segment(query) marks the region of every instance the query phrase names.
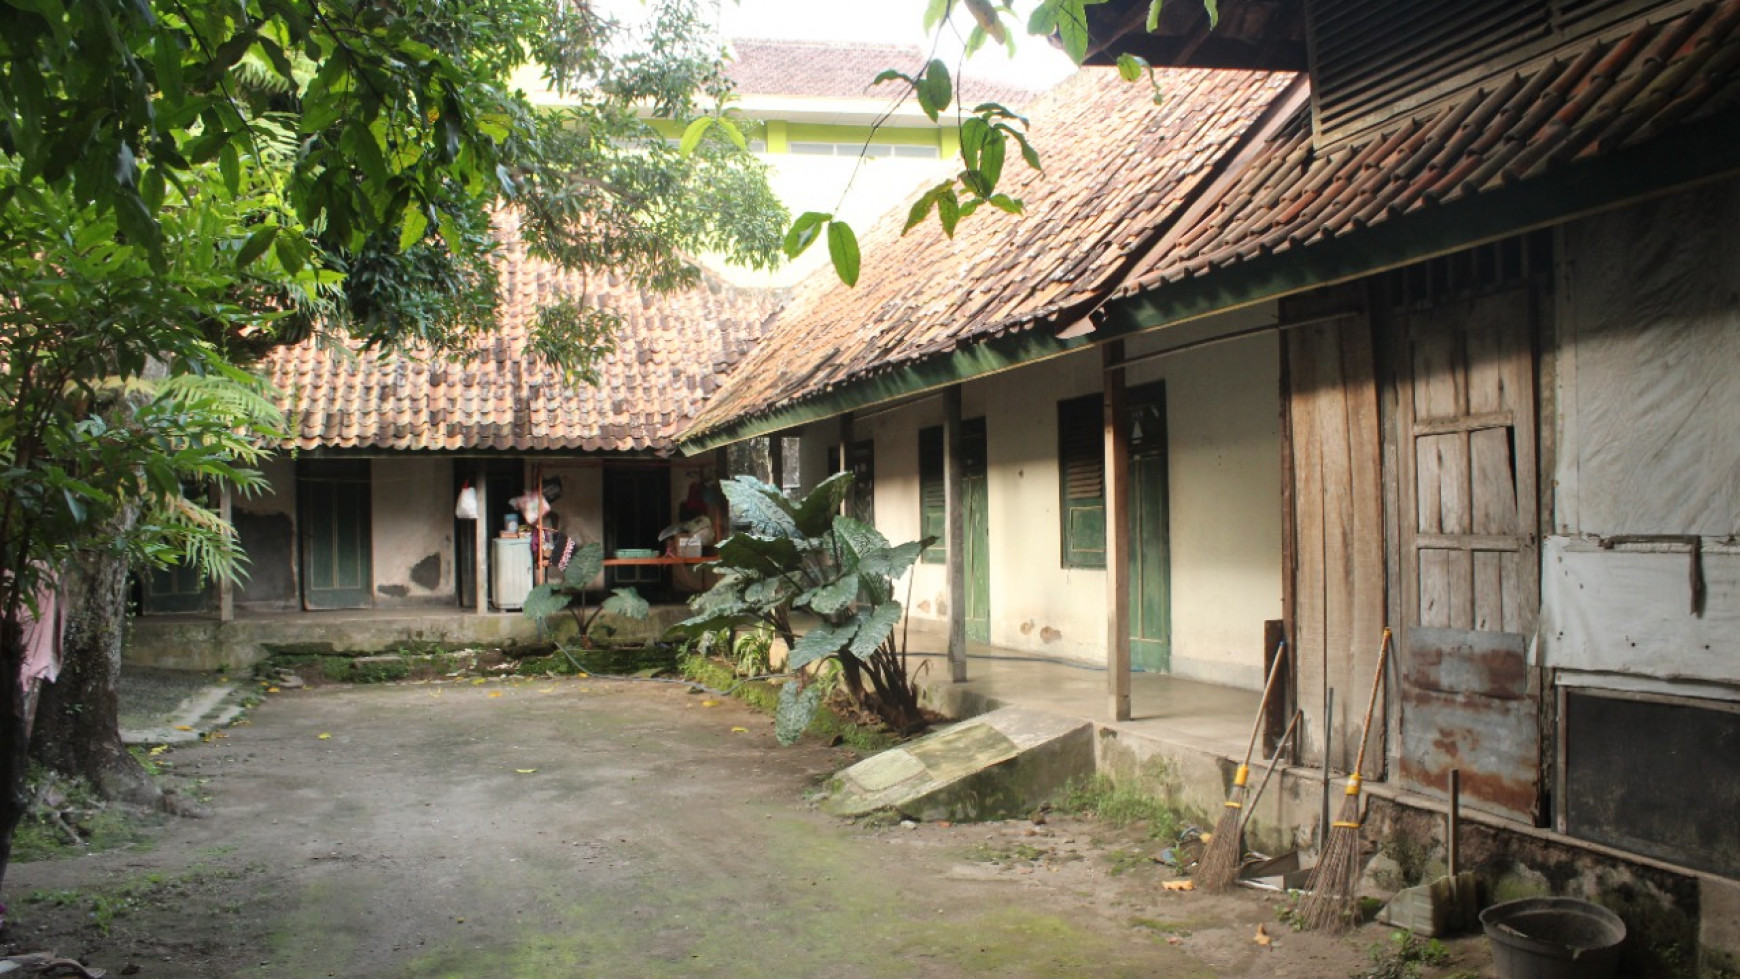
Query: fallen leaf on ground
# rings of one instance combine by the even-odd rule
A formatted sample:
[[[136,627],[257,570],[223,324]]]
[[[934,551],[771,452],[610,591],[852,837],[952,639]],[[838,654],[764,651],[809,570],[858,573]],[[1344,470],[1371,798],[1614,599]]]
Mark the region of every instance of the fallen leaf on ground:
[[[502,696],[503,692],[498,690],[489,692],[488,696],[491,698],[498,698]]]
[[[536,772],[537,768],[524,768],[522,769],[515,769],[516,773],[521,774],[531,774]]]
[[[273,694],[280,693],[281,691],[279,687],[274,686],[272,687],[268,687],[266,693]]]
[[[1261,946],[1270,946],[1273,940],[1266,930],[1264,925],[1258,924],[1254,938],[1255,943]]]
[[[1190,880],[1163,881],[1163,888],[1168,891],[1189,891],[1194,890],[1194,881]]]
[[[332,735],[326,732],[323,732],[317,735],[317,739],[322,740],[327,740],[331,739]]]
[[[175,725],[173,729],[180,731],[190,731],[194,730],[192,726],[188,725]]]
[[[165,744],[166,745],[158,745],[153,747],[149,750],[149,754],[153,756],[159,755],[169,750],[169,746]]]
[[[707,708],[718,706],[718,701],[714,700],[705,700],[701,702],[701,707],[709,707]]]
[[[1183,939],[1175,935],[1167,937],[1167,944],[1176,946],[1182,945]]]
[[[548,694],[552,693],[556,691],[556,687],[544,687],[546,688],[541,688],[537,691],[542,694]]]
[[[748,729],[744,727],[732,727],[731,730],[732,733],[748,733]]]
[[[472,681],[472,685],[481,685],[485,683],[486,679],[482,677],[478,677]]]

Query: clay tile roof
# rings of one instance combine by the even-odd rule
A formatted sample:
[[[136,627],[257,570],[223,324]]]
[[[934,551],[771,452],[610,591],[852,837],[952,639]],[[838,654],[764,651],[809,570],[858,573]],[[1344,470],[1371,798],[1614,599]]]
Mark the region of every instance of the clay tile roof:
[[[726,70],[740,94],[834,98],[891,97],[898,94],[892,83],[872,87],[872,80],[885,69],[893,68],[911,74],[923,65],[926,57],[918,46],[828,41],[735,39],[730,42],[733,57]],[[965,75],[963,93],[969,104],[993,100],[1014,108],[1028,103],[1037,93],[1029,88],[974,78],[970,71]]]
[[[1117,293],[1127,296],[1264,255],[1321,242],[1520,183],[1548,181],[1586,161],[1641,143],[1677,126],[1740,106],[1740,0],[1722,0],[1694,7],[1682,15],[1580,43],[1450,101],[1436,104],[1371,134],[1320,152],[1315,148],[1306,110],[1282,127],[1200,221],[1160,245]]]
[[[803,281],[761,345],[745,359],[683,437],[694,438],[720,426],[988,338],[1029,328],[1038,319],[1089,307],[1120,281],[1137,251],[1211,180],[1222,157],[1297,77],[1291,74],[1195,70],[1162,70],[1163,104],[1154,105],[1148,85],[1123,82],[1112,69],[1086,69],[1030,105],[1031,139],[1042,155],[1043,173],[1033,172],[1011,148],[1000,189],[1025,203],[1024,216],[988,212],[964,220],[951,240],[931,220],[901,236],[908,205],[897,206],[872,229],[861,229],[862,277],[854,289],[840,284],[829,267]]]
[[[274,351],[263,368],[279,392],[289,434],[285,447],[414,450],[574,450],[620,452],[669,451],[675,429],[696,414],[708,389],[762,334],[779,300],[773,292],[734,288],[709,277],[691,291],[669,294],[648,293],[614,275],[573,273],[527,256],[508,219],[502,229],[507,245],[500,262],[501,330],[475,339],[470,355],[448,360],[360,352],[354,347],[331,349],[313,340]],[[597,386],[567,386],[555,371],[520,357],[538,309],[569,295],[614,308],[624,319],[613,351],[597,366]]]

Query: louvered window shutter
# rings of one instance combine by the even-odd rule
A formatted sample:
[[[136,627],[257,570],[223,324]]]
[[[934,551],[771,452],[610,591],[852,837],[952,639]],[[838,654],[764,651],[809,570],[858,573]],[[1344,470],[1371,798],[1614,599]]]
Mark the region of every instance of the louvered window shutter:
[[[1058,402],[1061,536],[1062,545],[1061,564],[1067,568],[1105,568],[1105,507],[1103,410],[1099,394]]]
[[[944,432],[940,425],[919,430],[918,436],[920,504],[921,508],[921,536],[935,537],[937,541],[923,552],[922,562],[934,564],[946,563],[946,525],[944,463]]]

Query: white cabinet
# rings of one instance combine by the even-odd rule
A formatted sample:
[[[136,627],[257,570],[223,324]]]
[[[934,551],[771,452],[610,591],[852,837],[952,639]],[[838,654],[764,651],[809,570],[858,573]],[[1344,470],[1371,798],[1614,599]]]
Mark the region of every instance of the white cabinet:
[[[492,603],[495,608],[505,610],[521,610],[526,595],[532,587],[533,573],[530,541],[526,538],[497,538],[491,540],[491,583]]]

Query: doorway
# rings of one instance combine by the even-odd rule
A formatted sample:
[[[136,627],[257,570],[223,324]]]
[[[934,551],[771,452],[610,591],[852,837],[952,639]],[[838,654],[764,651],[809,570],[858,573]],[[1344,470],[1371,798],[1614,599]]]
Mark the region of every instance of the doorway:
[[[986,419],[980,417],[961,421],[962,495],[964,534],[963,558],[966,582],[966,599],[964,612],[966,635],[970,641],[990,642],[990,581],[988,523],[988,461]]]
[[[370,461],[365,459],[309,459],[298,466],[297,495],[302,542],[303,607],[308,610],[363,608],[372,606],[372,558]]]
[[[1170,562],[1167,437],[1164,384],[1159,382],[1131,389],[1128,396],[1130,463],[1130,544],[1129,548],[1131,663],[1132,670],[1165,673],[1170,671],[1171,632],[1170,607]]]
[[[619,549],[632,548],[656,550],[660,548],[659,533],[675,521],[670,470],[664,466],[606,467],[603,471],[603,543],[607,558]],[[659,566],[608,567],[606,574],[606,588],[634,586],[645,591],[664,592],[666,584],[667,570]]]

